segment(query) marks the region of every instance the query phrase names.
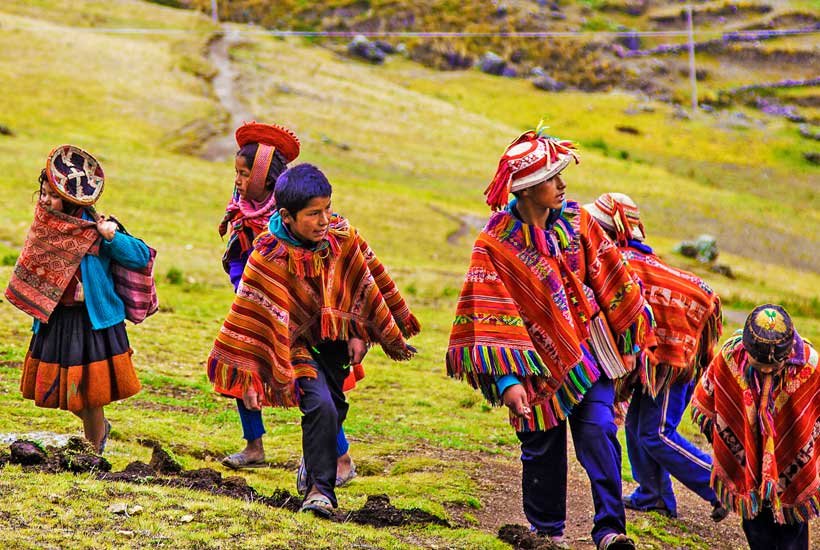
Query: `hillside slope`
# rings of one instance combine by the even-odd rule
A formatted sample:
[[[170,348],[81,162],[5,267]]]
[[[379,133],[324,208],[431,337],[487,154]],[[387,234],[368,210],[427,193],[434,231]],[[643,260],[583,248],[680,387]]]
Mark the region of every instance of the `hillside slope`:
[[[334,184],[334,205],[360,228],[403,288],[426,330],[416,340],[420,356],[409,363],[391,364],[378,349],[371,352],[346,425],[361,477],[339,494],[344,511],[359,509],[368,496],[386,492],[400,508],[418,507],[449,520],[454,528],[435,526],[365,527],[352,523],[330,524],[264,505],[180,488],[105,482],[88,475],[30,473],[9,464],[0,471],[0,535],[8,547],[154,547],[185,548],[257,546],[275,548],[505,548],[491,529],[499,522],[520,521],[519,503],[506,496],[516,474],[517,443],[502,410],[490,410],[473,390],[444,376],[442,356],[477,222],[488,213],[480,195],[507,141],[543,116],[559,136],[581,141],[582,164],[567,171],[570,193],[585,201],[615,185],[640,202],[656,246],[674,263],[697,271],[718,289],[733,312],[726,330],[737,328],[737,316],[763,300],[786,302],[808,337],[819,338],[818,309],[816,174],[793,153],[799,138],[780,120],[738,129],[719,116],[680,120],[670,106],[621,94],[545,94],[518,80],[504,80],[473,71],[441,73],[396,56],[380,67],[357,62],[302,40],[261,37],[254,27],[230,25],[242,38],[231,50],[237,95],[257,120],[273,120],[293,127],[303,142],[302,161],[321,165]],[[72,142],[97,154],[105,169],[108,183],[99,210],[116,214],[132,232],[156,247],[161,312],[129,331],[143,392],[106,410],[115,427],[106,455],[117,471],[152,454],[140,441],[153,440],[172,451],[185,468],[221,468],[216,461],[239,446],[240,432],[233,404],[212,394],[202,365],[232,296],[219,262],[224,245],[215,232],[234,179],[231,161],[210,162],[197,156],[211,137],[227,131],[230,117],[213,92],[214,65],[205,55],[220,29],[199,13],[128,0],[114,2],[10,1],[0,7],[0,56],[0,123],[11,135],[0,134],[0,193],[6,222],[0,227],[0,285],[5,285],[31,219],[36,178],[50,148]],[[18,395],[19,368],[28,344],[30,320],[4,301],[0,303],[0,433],[4,442],[24,433],[43,440],[79,431],[77,419],[64,412],[38,409]],[[726,521],[716,530],[700,521],[708,512],[693,504],[677,522],[630,517],[632,531],[645,547],[730,548],[739,538],[739,526]],[[268,468],[241,475],[263,495],[292,488],[300,438],[298,411],[266,411]],[[714,230],[737,279],[727,279],[670,252],[675,241]],[[588,548],[589,517],[581,514],[570,530],[577,548]],[[142,514],[116,514],[108,508],[117,502],[143,506]],[[588,490],[575,471],[572,495],[584,505]],[[622,124],[640,129],[637,135],[616,130]],[[143,28],[142,33],[116,32],[116,28]]]

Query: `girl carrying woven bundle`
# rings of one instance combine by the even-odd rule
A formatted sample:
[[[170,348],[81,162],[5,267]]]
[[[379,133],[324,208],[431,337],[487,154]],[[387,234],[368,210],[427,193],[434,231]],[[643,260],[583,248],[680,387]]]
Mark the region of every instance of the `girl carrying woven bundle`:
[[[31,228],[5,293],[9,302],[34,318],[33,334],[23,367],[21,386],[23,397],[34,400],[37,406],[71,411],[82,420],[86,438],[100,454],[104,451],[111,427],[104,414],[104,405],[135,395],[141,388],[131,360],[132,353],[124,324],[126,310],[123,299],[116,293],[111,271],[113,262],[134,269],[145,268],[151,259],[151,251],[143,242],[120,231],[116,222],[95,213],[92,207],[103,191],[104,172],[93,156],[77,147],[66,145],[52,151],[40,176],[40,194]]]
[[[577,158],[571,143],[544,135],[541,131],[530,131],[517,138],[506,150],[486,194],[488,204],[495,210],[477,239],[458,303],[446,359],[449,376],[464,378],[493,404],[506,404],[521,444],[523,506],[533,531],[561,547],[568,547],[563,537],[566,515],[567,459],[567,422],[572,430],[577,458],[588,473],[596,506],[592,536],[598,549],[634,549],[634,542],[626,536],[625,515],[621,495],[620,451],[613,414],[614,391],[612,378],[625,374],[634,360],[634,354],[651,340],[651,318],[639,288],[616,248],[578,203],[566,201],[562,170]],[[612,332],[609,349],[593,347],[592,332],[594,322]],[[510,192],[517,198],[507,204]]]

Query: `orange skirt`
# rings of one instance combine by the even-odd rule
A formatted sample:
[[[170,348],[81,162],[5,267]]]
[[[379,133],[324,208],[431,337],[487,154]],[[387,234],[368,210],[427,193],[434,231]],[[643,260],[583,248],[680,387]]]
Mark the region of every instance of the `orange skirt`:
[[[93,330],[85,306],[57,307],[47,324],[41,324],[38,332],[33,336],[24,362],[21,383],[23,397],[34,400],[37,406],[74,411],[107,405],[113,401],[124,399],[138,393],[141,387],[131,360],[132,352],[123,323],[101,330]]]

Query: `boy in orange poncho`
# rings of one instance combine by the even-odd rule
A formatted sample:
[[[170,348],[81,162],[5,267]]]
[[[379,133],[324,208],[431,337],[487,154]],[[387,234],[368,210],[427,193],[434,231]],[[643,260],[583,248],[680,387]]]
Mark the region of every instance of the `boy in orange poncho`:
[[[337,504],[334,488],[336,476],[336,436],[348,409],[342,387],[351,365],[361,362],[371,343],[378,343],[393,360],[409,359],[415,351],[404,339],[419,332],[419,324],[364,240],[345,219],[332,213],[330,202],[332,188],[322,172],[307,163],[287,170],[278,178],[274,192],[278,210],[270,219],[269,232],[259,236],[243,273],[232,308],[221,329],[208,360],[208,375],[219,393],[240,397],[252,389],[266,406],[299,406],[302,411],[303,452],[307,474],[307,493],[301,509],[328,517]]]
[[[809,522],[820,514],[820,374],[817,351],[797,333],[787,312],[781,306],[766,304],[755,308],[747,318],[744,328],[727,341],[701,378],[692,401],[692,415],[713,447],[712,486],[726,507],[742,516],[743,529],[751,550],[809,550]]]
[[[719,298],[705,282],[693,274],[666,265],[644,241],[646,237],[638,208],[631,198],[621,193],[606,193],[584,207],[615,242],[642,285],[645,298],[652,308],[656,323],[655,335],[658,346],[642,357],[636,388],[627,388],[632,395],[625,423],[627,449],[633,477],[640,484],[631,495],[624,498],[625,507],[641,511],[654,511],[673,517],[677,517],[677,504],[671,481],[670,474],[713,506],[712,519],[719,522],[728,514],[709,485],[711,470],[711,458],[678,433],[677,429],[701,371],[711,361],[721,330],[722,315]]]
[[[577,203],[565,201],[566,184],[559,173],[576,157],[572,145],[531,130],[514,141],[503,155],[494,179],[487,191],[487,204],[500,211],[493,213],[476,241],[457,307],[447,355],[448,375],[465,379],[493,404],[504,403],[511,410],[511,421],[521,442],[523,507],[533,531],[562,547],[568,547],[562,536],[566,519],[567,419],[571,427],[577,458],[589,475],[595,508],[592,537],[598,549],[634,549],[634,542],[626,536],[624,507],[621,498],[620,451],[613,415],[613,377],[627,373],[619,352],[630,358],[651,336],[651,324],[640,289],[619,253],[600,228]],[[590,332],[597,326],[613,332],[609,349],[594,349]],[[510,191],[517,197],[508,204]],[[613,363],[621,363],[618,373]]]

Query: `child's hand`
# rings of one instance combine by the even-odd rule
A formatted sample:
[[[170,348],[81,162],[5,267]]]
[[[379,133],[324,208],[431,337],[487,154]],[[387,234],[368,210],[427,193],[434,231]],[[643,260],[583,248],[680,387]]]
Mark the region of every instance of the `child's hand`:
[[[243,403],[246,409],[251,410],[261,410],[261,400],[259,395],[253,387],[249,386],[243,393]]]
[[[524,387],[520,384],[515,384],[506,389],[502,397],[503,403],[517,416],[521,417],[528,416],[531,412]]]
[[[115,234],[118,227],[116,223],[105,219],[105,216],[101,215],[97,221],[97,230],[107,241],[111,241],[114,237]]]
[[[350,365],[360,364],[368,351],[366,343],[360,338],[353,337],[348,340],[348,346]]]

